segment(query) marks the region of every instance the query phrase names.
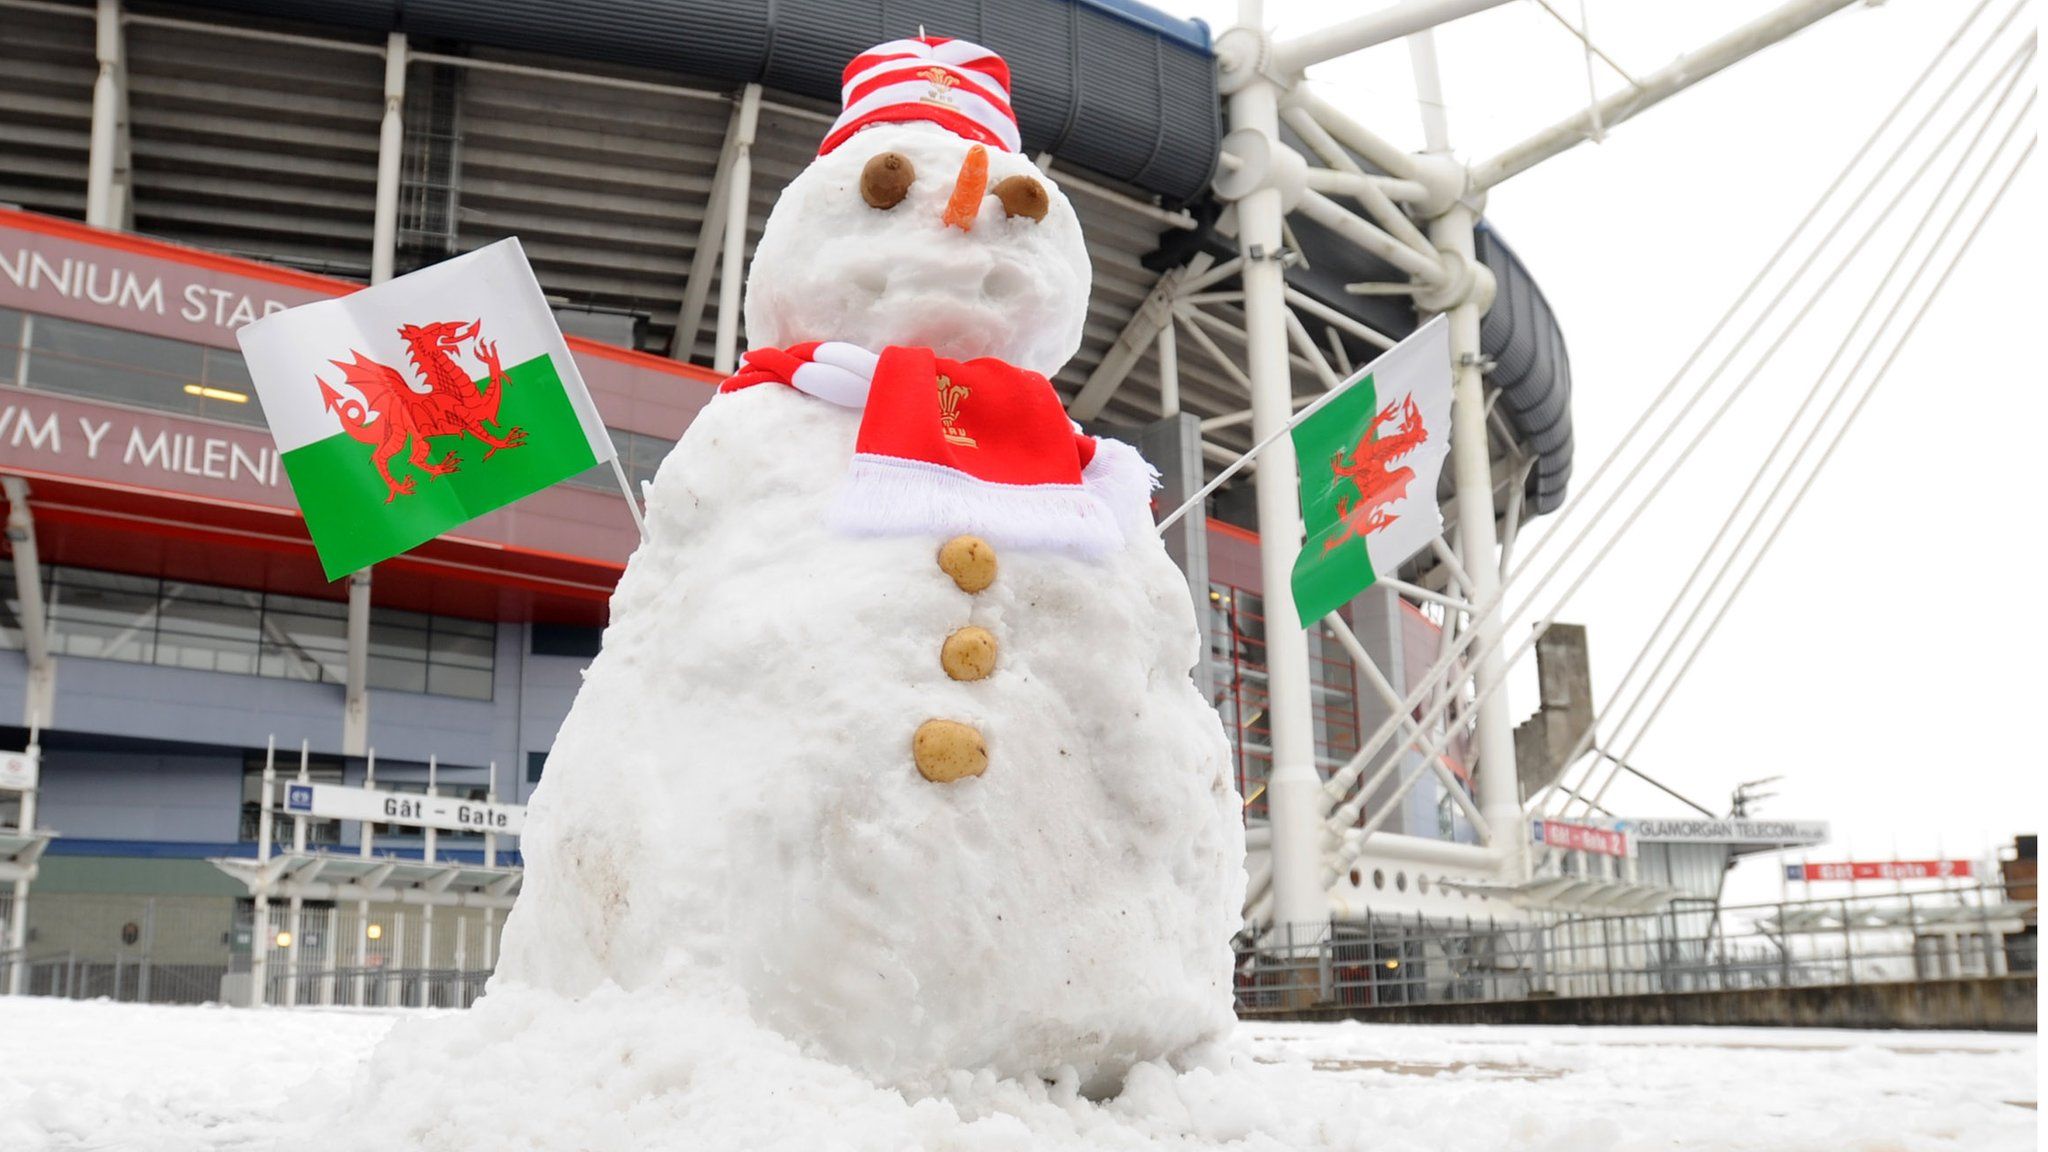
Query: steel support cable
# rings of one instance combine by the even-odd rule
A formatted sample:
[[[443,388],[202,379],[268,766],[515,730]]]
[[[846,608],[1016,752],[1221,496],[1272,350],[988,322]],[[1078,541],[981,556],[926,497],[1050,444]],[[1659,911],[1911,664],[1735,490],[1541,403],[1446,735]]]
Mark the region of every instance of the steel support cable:
[[[1328,632],[1339,641],[1372,688],[1386,706],[1398,707],[1399,694],[1380,672],[1352,630],[1339,614],[1333,612],[1326,615],[1323,622]],[[1464,813],[1471,826],[1483,838],[1490,835],[1490,827],[1483,814],[1459,786],[1442,759],[1438,758],[1427,765],[1434,773],[1417,772],[1414,779],[1418,780],[1427,775],[1444,778],[1451,792],[1453,801]],[[1411,739],[1426,735],[1410,721]],[[1389,809],[1398,803],[1398,796],[1387,801]],[[1402,796],[1412,781],[1403,786]]]
[[[1679,458],[1656,483],[1651,492],[1640,501],[1610,539],[1600,547],[1591,564],[1575,578],[1558,599],[1559,606],[1569,599],[1583,583],[1589,573],[1628,530],[1645,507],[1652,502],[1665,481],[1683,464],[1685,459],[1730,407],[1732,400],[1724,403],[1707,422]],[[1360,794],[1342,806],[1326,823],[1326,831],[1341,834],[1351,821],[1356,819],[1367,796],[1402,759],[1402,754],[1412,745],[1405,743],[1393,752],[1368,785],[1360,790]],[[1327,867],[1329,875],[1340,874],[1362,853],[1373,829],[1366,829],[1358,838],[1341,843]],[[1854,258],[1856,251],[1852,251],[1836,268],[1810,301],[1790,323],[1795,328],[1818,297],[1839,275],[1848,262]],[[1425,760],[1440,753],[1455,734],[1454,728],[1447,730],[1422,752]],[[1520,645],[1509,659],[1510,664],[1527,652],[1541,633],[1541,625]],[[1418,722],[1425,727],[1434,723],[1449,702],[1443,700]],[[1495,684],[1475,698],[1470,707],[1476,708],[1489,699],[1505,680]],[[1384,730],[1387,726],[1382,724],[1382,732],[1375,734],[1374,741],[1366,750],[1377,747],[1378,742],[1385,739]],[[1538,585],[1538,591],[1558,569],[1554,564],[1552,569],[1544,574]],[[1518,612],[1513,619],[1519,619],[1522,613]],[[1374,820],[1374,829],[1380,821]],[[1561,556],[1557,564],[1563,563]]]
[[[1600,464],[1572,501],[1559,513],[1558,523],[1584,505],[1612,465],[1621,457],[1715,340],[1796,243],[1879,140],[1991,1],[1981,0],[1872,132],[1781,244]],[[1331,801],[1341,799],[1385,740],[1391,736],[1394,727],[1384,723],[1352,759],[1325,787]],[[1621,491],[1627,488],[1705,391],[1698,389],[1621,482]],[[1728,353],[1729,358],[1738,353],[1817,256],[1818,248],[1800,267]],[[1553,535],[1547,532],[1531,545],[1522,562],[1503,583],[1500,595],[1479,610],[1490,611],[1497,607],[1509,584],[1526,570]],[[1608,496],[1567,548],[1568,556],[1611,509],[1620,492]],[[1470,638],[1440,658],[1429,679],[1440,677],[1463,653]],[[2024,8],[2023,0],[2018,0],[1991,35],[1995,36]],[[1989,45],[1988,39],[1964,68],[1973,67]],[[1945,101],[1958,81],[1953,81],[1936,106]],[[1924,128],[1925,116],[1912,135]]]
[[[1605,474],[1624,453],[1724,329],[1816,219],[1951,50],[1991,0],[1981,0],[1891,110],[1886,115],[1727,310],[1596,469],[1591,479],[1559,514],[1560,523],[1586,502]],[[1540,574],[1530,597],[1537,596],[1600,523],[1705,394],[1705,385],[1695,390],[1620,481],[1545,572]],[[1867,185],[1839,217],[1820,244],[1806,257],[1708,376],[1707,384],[1718,377],[1790,293],[1870,190]],[[1349,793],[1368,763],[1395,730],[1394,717],[1389,717],[1325,786],[1326,797],[1334,803]],[[1596,554],[1595,565],[1631,527],[1647,503],[1654,500],[1665,482],[1677,471],[1734,400],[1732,396],[1707,423]],[[1501,589],[1487,603],[1476,608],[1477,615],[1497,610],[1510,586],[1526,572],[1555,534],[1547,533],[1530,545],[1520,564],[1503,581]],[[1423,678],[1425,686],[1439,679],[1472,645],[1475,631],[1464,634]],[[2024,0],[2017,0],[1992,34],[1993,38],[2024,8]],[[1413,709],[1429,694],[1424,687],[1406,697],[1407,708]],[[1963,75],[1974,68],[1990,45],[1989,39],[1967,62]],[[1385,777],[1399,759],[1392,755],[1374,776],[1375,782]],[[1934,109],[1946,102],[1960,82],[1960,75],[1943,93]],[[1432,708],[1426,727],[1448,704],[1448,697]],[[1915,138],[1934,113],[1932,109],[1912,131]],[[1533,642],[1533,638],[1516,651],[1510,662],[1520,657]],[[1570,595],[1584,579],[1583,573],[1565,595]],[[1341,822],[1336,814],[1329,819],[1332,827]],[[1887,172],[1896,155],[1879,171]],[[1504,643],[1507,629],[1503,627],[1499,643]],[[1519,620],[1523,613],[1518,612],[1509,623]],[[1355,807],[1349,818],[1356,819]]]
[[[1788,232],[1775,251],[1735,298],[1625,433],[1555,517],[1554,523],[1563,523],[1572,511],[1583,506],[1606,474],[1677,389],[1688,374],[1814,222],[1853,173],[1992,1],[1979,0],[1924,68],[1795,225]],[[1544,533],[1532,543],[1523,565],[1514,571],[1517,576],[1555,533]],[[1991,35],[1991,40],[2024,9],[2026,0],[2017,0]],[[1739,350],[1753,333],[1755,325],[1736,342]],[[1624,488],[1635,476],[1633,471],[1621,482]],[[1605,514],[1605,505],[1595,516]]]
[[[2015,3],[1985,39],[1901,141],[1877,172],[1869,178],[1864,189],[1852,203],[1849,210],[1839,214],[1835,225],[1779,291],[1772,301],[1751,325],[1724,358],[1724,364],[1741,351],[1749,339],[1760,327],[1769,314],[1785,297],[1814,260],[1839,231],[1847,218],[1905,152],[1959,88],[1963,80],[1968,77],[2023,7],[2023,3]],[[1945,42],[1886,117],[1873,132],[1865,144],[1837,178],[1837,185],[1843,180],[1881,136],[1886,129],[1937,70],[1947,56],[1962,39],[1988,4],[1988,0],[1981,0]],[[1567,767],[1585,752],[1597,735],[1597,724],[1584,735],[1564,762]],[[1582,791],[1598,767],[1597,763],[1589,763],[1572,791]],[[1687,415],[1693,401],[1689,401],[1674,420],[1674,424]],[[1637,664],[1631,667],[1631,675],[1640,667],[1640,655]],[[1707,379],[1709,383],[1719,375],[1718,370]],[[1809,213],[1808,221],[1802,221],[1801,228],[1812,219],[1813,213]],[[1655,406],[1663,400],[1661,395],[1651,406]],[[1607,506],[1603,506],[1599,513],[1604,515]],[[1695,394],[1695,402],[1704,391]]]
[[[1807,393],[1728,515],[1650,639],[1645,644],[1631,668],[1631,674],[1657,642],[1661,632],[1699,575],[1704,572],[1752,495],[1772,468],[1825,381],[1834,371],[1912,253],[1915,241],[1934,222],[1955,184],[2024,79],[2036,46],[2031,35],[1991,80],[1992,88],[2004,79],[2004,88],[1932,197],[1912,235],[1907,238],[1816,379],[1816,388]],[[1862,357],[1832,390],[1829,400],[1758,508],[1758,516],[1750,521],[1659,658],[1642,687],[1610,732],[1618,741],[1641,704],[1649,698],[1670,660],[1678,651],[1760,525],[1765,513],[1778,499],[1841,402],[1847,396],[1864,361]],[[1974,194],[2020,121],[2015,121],[1985,160],[1975,183],[1964,194],[1965,201]],[[1630,761],[1649,723],[1647,719],[1619,754],[1619,761]],[[1952,135],[1933,150],[1909,182],[1909,188],[1944,151]],[[1616,776],[1613,768],[1593,794],[1592,802],[1596,804]],[[1989,92],[1988,87],[1962,116],[1966,121]],[[1935,248],[1953,227],[1953,219],[1936,235]],[[1576,791],[1584,804],[1584,786],[1590,782],[1591,767]],[[1559,813],[1569,813],[1573,803],[1569,799],[1559,804]]]
[[[1935,105],[1929,109],[1913,129],[1907,133],[1907,139],[1905,139],[1894,153],[1878,171],[1870,177],[1870,183],[1852,204],[1848,211],[1855,211],[1855,207],[1859,207],[1876,185],[1876,181],[1889,172],[1891,167],[1901,156],[1905,156],[1905,148],[1911,146],[1911,142],[1919,136],[1921,129],[1925,129],[1937,111],[1943,107],[1958,87],[1964,78],[1970,75],[1976,66],[1989,47],[1995,43],[1995,39],[2011,21],[2011,16],[2017,12],[2017,8],[2011,12],[2007,12],[2007,16],[1991,34],[1991,39],[1987,39],[1972,56],[1962,71],[1954,79],[1942,94],[1935,99]],[[1876,229],[1876,225],[1872,225],[1871,229],[1866,231],[1862,239],[1855,243],[1855,248],[1851,248],[1851,252],[1837,264],[1837,268],[1821,286],[1821,289],[1817,289],[1817,295],[1810,297],[1796,318],[1784,328],[1771,348],[1767,348],[1756,367],[1751,368],[1751,374],[1737,385],[1737,392],[1722,402],[1722,406],[1710,420],[1707,425],[1712,427],[1712,422],[1718,422],[1720,415],[1733,406],[1733,401],[1740,394],[1745,391],[1763,364],[1767,362],[1772,355],[1778,351],[1778,346],[1782,346],[1788,337],[1798,326],[1808,311],[1819,299],[1819,294],[1833,283],[1849,263],[1868,241]],[[1597,737],[1597,723],[1594,728],[1589,728],[1573,748],[1573,752],[1565,759],[1565,765],[1569,765],[1580,756],[1582,756]],[[1593,776],[1594,771],[1599,771],[1599,764],[1596,759],[1591,763],[1587,763],[1587,766],[1575,784],[1570,787],[1565,787],[1565,795],[1573,795],[1574,792],[1578,795],[1583,795],[1585,788]],[[1794,278],[1801,274],[1812,264],[1812,259],[1821,254],[1821,250],[1825,250],[1825,246],[1831,242],[1847,218],[1847,213],[1843,213],[1843,217],[1840,217],[1835,224],[1835,228],[1830,228],[1828,236],[1821,241],[1821,248],[1817,248],[1801,267],[1799,272],[1794,274]],[[1898,203],[1902,203],[1907,192],[1925,171],[1925,163],[1919,172],[1915,172],[1913,179],[1907,185],[1907,189],[1903,189],[1884,211],[1877,222],[1882,224],[1882,220],[1898,207]],[[1774,307],[1783,301],[1793,283],[1788,283],[1786,289],[1782,289],[1771,305],[1767,305],[1767,311],[1764,316],[1759,316],[1758,325],[1769,314],[1769,310],[1774,310]],[[1632,666],[1630,666],[1630,674],[1624,677],[1624,681],[1632,681],[1632,675],[1640,666],[1640,660],[1646,656],[1650,648],[1645,648],[1642,652],[1638,652],[1638,657]],[[1982,102],[1982,96],[1978,96],[1966,111],[1962,112],[1962,117],[1958,117],[1958,123],[1966,123],[1978,102]],[[1739,345],[1737,348],[1731,348],[1731,353],[1725,358],[1733,362],[1733,358],[1739,349]],[[1711,381],[1720,375],[1720,369],[1716,369],[1707,380]],[[1997,75],[1991,82],[1991,86],[1997,85]],[[1939,152],[1939,148],[1946,148],[1946,143],[1942,143],[1942,146],[1937,146],[1937,152]],[[1655,634],[1652,639],[1650,644],[1655,644]],[[1944,133],[1944,142],[1949,134],[1951,133]],[[1563,781],[1559,781],[1559,787],[1563,787]],[[1675,612],[1675,604],[1671,610]],[[1660,489],[1663,482],[1659,482]],[[1626,532],[1626,527],[1621,530]],[[1618,700],[1618,695],[1613,698]],[[1688,447],[1688,453],[1690,453],[1690,447]],[[1704,427],[1701,432],[1704,433]],[[1960,30],[1957,34],[1960,35]],[[1954,44],[1954,41],[1949,42]],[[1698,443],[1698,438],[1695,442]],[[1655,491],[1652,495],[1655,496]],[[1663,625],[1658,626],[1663,628]]]
[[[1838,348],[1837,356],[1802,399],[1761,464],[1751,472],[1751,478],[1697,563],[1691,570],[1609,698],[1609,705],[1574,745],[1562,763],[1568,767],[1592,747],[1605,712],[1611,709],[1627,695],[1644,663],[1663,637],[1670,624],[1734,526],[1736,521],[1776,462],[1815,399],[1821,395],[1826,376],[1837,364],[1842,351]],[[1915,229],[1923,229],[1933,221],[1940,204],[1962,171],[1961,164],[1976,148],[2011,96],[2034,49],[2030,39],[2020,45],[1958,116],[1955,123],[1943,134],[1851,251],[1852,259],[1926,175],[1934,163],[1960,135],[1960,131],[2004,80],[2005,89],[1991,109],[1930,203]],[[1625,728],[1666,666],[1661,659],[1650,672],[1646,682],[1624,709],[1611,734]],[[1866,303],[1856,322],[1859,327],[1877,303],[1882,291],[1909,255],[1911,245],[1910,240],[1900,250],[1879,286]],[[1583,797],[1594,773],[1599,770],[1600,761],[1590,762],[1568,793]],[[1666,651],[1666,659],[1696,620],[1699,610],[1698,605]],[[1838,387],[1835,400],[1830,400],[1821,419],[1832,413],[1841,393],[1849,385],[1845,382]],[[1770,353],[1766,353],[1750,371],[1752,378],[1770,363]],[[1909,135],[1893,158],[1897,159],[1915,138]],[[1572,801],[1566,799],[1558,802],[1559,812],[1568,810]],[[1796,322],[1779,337],[1779,344],[1796,329]],[[1750,536],[1747,532],[1735,548],[1740,549]],[[1712,593],[1712,587],[1702,597],[1702,604]],[[1873,184],[1886,173],[1882,170],[1873,180]],[[1775,488],[1772,497],[1765,500],[1764,508],[1776,494]],[[1778,350],[1775,343],[1770,352]]]
[[[1977,213],[1977,218],[1959,246],[1950,255],[1932,289],[1927,292],[1875,374],[1871,376],[1844,419],[1773,524],[1769,532],[1705,628],[1631,740],[1625,760],[1653,724],[1780,535],[1782,531],[1882,381],[1948,279],[1978,237],[1986,220],[2002,199],[2034,150],[2035,141],[2028,139],[1992,197]],[[2013,136],[2028,119],[2036,101],[2030,96],[1979,172],[1913,273],[1906,291],[1902,291],[1879,326],[1878,333],[1888,330],[1909,298],[1911,283],[1918,281],[1933,263],[1941,244],[1963,216]],[[1848,378],[1854,380],[1877,347],[1878,334],[1874,333],[1851,369]]]
[[[1632,88],[1641,89],[1642,85],[1634,76],[1607,53],[1594,44],[1586,32],[1573,24],[1547,0],[1536,0],[1537,4],[1561,26],[1583,45],[1588,54],[1596,57],[1606,64]]]

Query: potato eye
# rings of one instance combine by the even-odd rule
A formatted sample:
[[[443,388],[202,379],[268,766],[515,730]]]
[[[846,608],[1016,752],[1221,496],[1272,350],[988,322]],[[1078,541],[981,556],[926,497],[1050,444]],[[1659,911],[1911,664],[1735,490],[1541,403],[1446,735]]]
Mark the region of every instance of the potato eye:
[[[1040,181],[1030,176],[1021,174],[1007,177],[997,183],[992,190],[1001,202],[1008,217],[1027,217],[1035,221],[1043,220],[1049,208],[1049,197]]]
[[[865,202],[874,208],[886,210],[894,207],[905,199],[915,178],[915,167],[907,157],[893,152],[884,152],[871,158],[863,168],[860,183],[861,195]]]

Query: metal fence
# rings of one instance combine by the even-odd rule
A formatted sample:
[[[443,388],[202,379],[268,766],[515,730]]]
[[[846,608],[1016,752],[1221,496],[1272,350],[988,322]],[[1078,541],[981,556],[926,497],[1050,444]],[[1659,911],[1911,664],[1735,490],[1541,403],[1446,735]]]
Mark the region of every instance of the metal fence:
[[[1931,892],[1730,907],[1680,903],[1654,913],[1619,916],[1575,916],[1530,923],[1367,916],[1361,921],[1334,925],[1292,926],[1238,941],[1236,997],[1242,1015],[1325,1008],[1832,985],[1994,975],[2035,969],[2032,904],[2009,902],[1997,886]]]
[[[217,1000],[225,965],[154,963],[149,955],[117,952],[100,959],[83,956],[73,950],[57,955],[27,956],[23,994],[76,999],[98,999],[150,1003],[203,1003]],[[5,976],[15,958],[11,956],[0,967],[0,976]]]
[[[28,945],[18,953],[0,949],[0,992],[8,988],[18,966],[24,994],[151,1003],[249,1003],[255,947],[264,947],[265,1004],[288,1005],[466,1007],[480,996],[494,966],[502,916],[465,908],[428,909],[407,905],[304,902],[294,917],[288,901],[273,902],[266,927],[258,932],[252,902],[221,897],[39,894],[28,904]]]
[[[269,929],[259,937],[267,942],[264,1004],[307,1005],[466,1007],[481,995],[495,963],[500,918],[470,909],[447,907],[437,909],[385,904],[302,905],[294,921],[287,901],[272,902]],[[246,1002],[250,954],[246,951],[238,957],[232,980],[234,1002]]]
[[[1243,939],[1237,951],[1236,990],[1241,1015],[1302,1009],[1848,984],[1986,975],[2035,969],[2032,903],[2007,901],[1995,886],[1935,892],[1720,908],[1707,904],[1675,904],[1657,913],[1520,923],[1369,916],[1361,921]],[[265,1004],[466,1007],[481,995],[496,960],[501,917],[480,909],[356,903],[274,902],[260,931],[250,902],[217,897],[48,894],[29,902],[29,945],[18,954],[0,950],[0,990],[20,967],[26,994],[155,1003],[248,1003],[255,947],[264,947]]]

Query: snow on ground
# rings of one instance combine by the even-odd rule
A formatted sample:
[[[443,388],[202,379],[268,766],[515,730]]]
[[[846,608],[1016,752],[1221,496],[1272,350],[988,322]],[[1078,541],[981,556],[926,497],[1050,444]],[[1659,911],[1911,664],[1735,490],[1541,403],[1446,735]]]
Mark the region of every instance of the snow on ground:
[[[696,1070],[723,1098],[693,1105],[695,1122],[680,1130],[638,1123],[664,1115],[621,1105],[619,1121],[588,1150],[781,1147],[823,1107],[841,1110],[840,1134],[787,1146],[976,1149],[1338,1147],[1548,1152],[1631,1152],[1648,1149],[2004,1152],[2037,1146],[2037,1045],[2033,1035],[1788,1030],[1549,1028],[1246,1024],[1233,1039],[1227,1067],[1178,1075],[1145,1065],[1122,1099],[1093,1105],[1057,1085],[1025,1087],[963,1077],[940,1098],[918,1101],[850,1084],[794,1052],[778,1062],[746,1053],[752,1073],[820,1069],[811,1084],[750,1083],[699,1062]],[[411,1141],[363,1143],[372,1131],[333,1120],[373,1048],[402,1016],[435,1031],[457,1014],[158,1007],[0,998],[0,1028],[9,1056],[0,1066],[0,1150],[149,1150],[465,1147],[460,1124]],[[570,1122],[559,1095],[525,1093],[532,1141],[492,1139],[482,1148],[547,1147],[548,1130]],[[691,1090],[672,1084],[633,1089],[645,1098]],[[521,1122],[503,1117],[484,1128],[514,1131]],[[437,1104],[459,1115],[463,1102],[444,1098]],[[893,1145],[868,1140],[889,1131]]]

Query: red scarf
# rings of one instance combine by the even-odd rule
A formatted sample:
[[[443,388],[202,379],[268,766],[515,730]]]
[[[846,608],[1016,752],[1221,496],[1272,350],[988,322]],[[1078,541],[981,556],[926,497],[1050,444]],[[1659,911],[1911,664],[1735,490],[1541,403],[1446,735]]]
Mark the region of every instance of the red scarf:
[[[877,356],[850,344],[813,342],[782,349],[750,350],[739,373],[721,384],[721,394],[772,382],[863,412],[852,465],[831,517],[840,528],[862,534],[980,535],[995,544],[1097,555],[1122,547],[1129,530],[1149,521],[1149,495],[1157,475],[1128,444],[1086,436],[1072,423],[1047,378],[989,357],[963,362],[938,357],[928,348],[888,347]]]

